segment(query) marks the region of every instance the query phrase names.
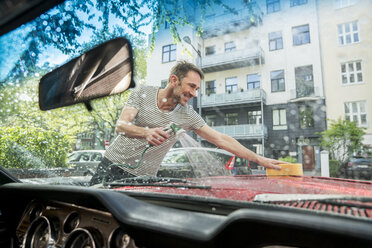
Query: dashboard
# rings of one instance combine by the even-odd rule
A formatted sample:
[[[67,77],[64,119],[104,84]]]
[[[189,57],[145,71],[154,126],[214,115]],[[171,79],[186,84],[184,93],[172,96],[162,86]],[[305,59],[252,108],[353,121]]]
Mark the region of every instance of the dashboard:
[[[372,247],[372,221],[309,211],[254,203],[229,202],[215,199],[198,199],[194,197],[150,194],[146,193],[128,193],[111,190],[104,190],[69,186],[37,185],[21,183],[11,183],[0,186],[0,247],[42,248],[46,247],[69,248],[97,248],[152,247],[271,247]]]
[[[136,247],[133,241],[123,228],[122,229],[110,213],[56,201],[31,201],[29,205],[27,206],[16,231],[16,237],[23,247],[36,247],[40,248],[47,247],[110,247],[114,248],[129,247]]]

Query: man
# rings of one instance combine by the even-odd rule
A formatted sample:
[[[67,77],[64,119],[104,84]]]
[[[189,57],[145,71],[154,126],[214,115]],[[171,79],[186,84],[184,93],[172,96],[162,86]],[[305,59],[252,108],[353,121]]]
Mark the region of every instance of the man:
[[[177,140],[176,135],[171,135],[163,130],[170,123],[174,123],[187,131],[192,130],[201,137],[209,142],[238,156],[257,163],[265,167],[280,170],[279,164],[284,163],[276,160],[263,157],[258,155],[246,148],[233,138],[227,135],[220,133],[209,127],[187,102],[192,98],[196,97],[197,91],[200,87],[200,82],[204,77],[203,72],[194,65],[185,61],[180,61],[171,70],[168,84],[165,89],[149,86],[141,86],[132,92],[125,106],[117,123],[116,130],[119,135],[110,147],[106,151],[104,160],[99,165],[96,173],[91,180],[91,184],[100,183],[110,173],[110,177],[105,180],[113,180],[125,177],[131,177],[143,175],[156,175],[162,161],[165,155]],[[114,164],[119,166],[111,166]]]

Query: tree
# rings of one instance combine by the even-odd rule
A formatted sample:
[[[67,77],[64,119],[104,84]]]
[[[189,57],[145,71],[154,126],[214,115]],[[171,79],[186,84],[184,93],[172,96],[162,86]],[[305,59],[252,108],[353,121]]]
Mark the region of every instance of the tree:
[[[35,168],[58,167],[67,167],[67,154],[71,149],[70,144],[67,137],[56,132],[43,130],[33,127],[23,128],[15,126],[16,127],[0,127],[0,156],[1,166],[7,168]]]
[[[331,124],[328,130],[321,132],[321,145],[330,152],[331,159],[337,160],[341,162],[346,162],[347,158],[353,154],[357,152],[364,146],[362,142],[363,140],[363,136],[365,133],[364,128],[358,127],[356,123],[339,118],[337,121],[331,120]]]

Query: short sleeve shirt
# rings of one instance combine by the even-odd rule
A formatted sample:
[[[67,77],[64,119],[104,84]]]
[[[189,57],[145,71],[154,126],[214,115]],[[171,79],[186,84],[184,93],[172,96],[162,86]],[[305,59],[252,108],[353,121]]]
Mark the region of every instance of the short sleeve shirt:
[[[159,88],[151,86],[140,86],[131,93],[125,106],[129,106],[138,110],[137,115],[131,124],[146,128],[165,127],[171,123],[175,124],[187,131],[199,129],[206,124],[203,119],[195,111],[191,105],[183,106],[179,104],[170,112],[163,112],[158,107],[158,96]],[[105,157],[114,163],[128,165],[131,167],[135,167],[141,155],[148,145],[147,139],[131,138],[124,135],[117,136],[111,146],[106,150]],[[144,154],[139,166],[133,169],[123,166],[122,169],[136,176],[143,175],[156,175],[162,161],[164,157],[177,140],[176,136],[172,133],[169,139],[160,146],[151,146]]]

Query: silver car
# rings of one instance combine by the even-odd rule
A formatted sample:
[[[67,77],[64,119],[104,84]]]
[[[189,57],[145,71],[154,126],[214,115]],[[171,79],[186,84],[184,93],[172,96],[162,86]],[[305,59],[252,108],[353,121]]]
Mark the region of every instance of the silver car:
[[[68,160],[69,164],[73,167],[78,171],[82,171],[86,172],[91,171],[95,172],[96,168],[103,158],[105,150],[81,150],[79,151],[75,151],[70,154],[69,153]]]

